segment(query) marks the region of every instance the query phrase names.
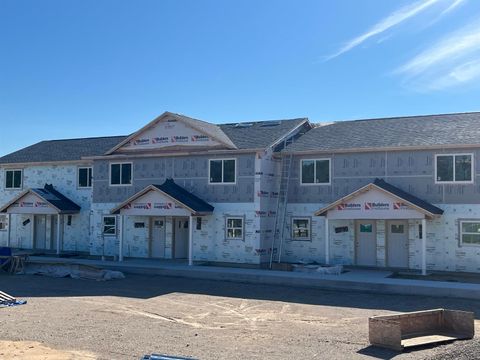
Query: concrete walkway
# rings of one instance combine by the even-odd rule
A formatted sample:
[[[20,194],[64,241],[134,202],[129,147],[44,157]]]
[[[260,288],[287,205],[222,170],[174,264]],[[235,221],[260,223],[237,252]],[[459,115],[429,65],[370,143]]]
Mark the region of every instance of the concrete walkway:
[[[49,263],[80,264],[121,271],[125,273],[157,275],[249,283],[315,288],[333,290],[370,292],[375,293],[431,296],[473,299],[480,300],[480,284],[389,278],[392,272],[379,270],[369,270],[353,269],[339,275],[327,275],[315,273],[279,271],[260,269],[253,269],[195,265],[190,267],[184,262],[143,259],[127,259],[121,262],[71,258],[65,258],[38,256],[31,256],[28,262],[37,263]]]

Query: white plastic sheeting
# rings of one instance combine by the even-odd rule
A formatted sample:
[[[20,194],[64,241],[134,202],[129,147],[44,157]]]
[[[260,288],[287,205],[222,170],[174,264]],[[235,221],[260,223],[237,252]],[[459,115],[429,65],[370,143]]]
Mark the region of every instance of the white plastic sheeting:
[[[101,281],[126,278],[122,272],[97,268],[89,266],[77,264],[52,263],[46,264],[28,263],[23,273],[30,275],[41,275],[53,277],[70,277],[76,279],[85,279]]]
[[[314,273],[332,275],[340,275],[343,271],[343,266],[341,265],[330,266],[310,265],[297,264],[293,264],[293,271],[298,272],[303,272]]]

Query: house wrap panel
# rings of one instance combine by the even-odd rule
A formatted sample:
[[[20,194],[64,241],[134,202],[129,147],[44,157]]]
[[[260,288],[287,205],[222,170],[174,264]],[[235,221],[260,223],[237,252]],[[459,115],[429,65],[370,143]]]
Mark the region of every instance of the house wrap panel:
[[[135,158],[128,162],[133,162],[133,186],[109,186],[109,162],[122,162],[115,160],[95,160],[94,165],[94,182],[93,203],[119,203],[151,184],[162,184],[166,178],[173,178],[176,183],[208,202],[252,202],[254,197],[254,172],[255,154],[220,155],[211,155],[149,158]],[[208,173],[209,159],[233,158],[237,160],[236,184],[223,185],[219,184],[209,184]]]
[[[473,184],[435,184],[435,154],[473,153],[474,159],[474,175],[477,180],[480,176],[480,149],[460,149],[434,150],[386,151],[360,153],[319,154],[297,155],[294,159],[289,190],[289,203],[329,203],[356,190],[377,178],[382,178],[394,185],[426,201],[433,203],[460,204],[474,204],[480,202],[480,186]],[[300,159],[315,159],[318,158],[331,158],[331,185],[300,185]]]

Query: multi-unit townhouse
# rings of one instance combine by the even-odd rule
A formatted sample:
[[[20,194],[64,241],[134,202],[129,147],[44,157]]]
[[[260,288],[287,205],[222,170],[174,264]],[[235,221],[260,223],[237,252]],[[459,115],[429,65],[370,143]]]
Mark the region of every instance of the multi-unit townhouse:
[[[217,125],[167,112],[129,136],[106,138],[64,140],[42,142],[0,158],[2,191],[0,197],[2,217],[1,221],[0,244],[38,250],[87,252],[92,255],[123,257],[183,259],[233,263],[258,264],[268,261],[267,247],[271,244],[273,235],[269,229],[274,221],[278,195],[275,191],[280,162],[274,155],[312,127],[306,118]]]
[[[480,140],[480,113],[454,114],[337,122],[314,128],[284,150],[284,156],[292,155],[293,161],[289,182],[286,226],[288,230],[281,253],[284,261],[321,261],[329,263],[428,270],[480,272]]]
[[[167,112],[129,136],[49,141],[39,143],[0,158],[0,245],[44,251],[79,252],[101,256],[176,259],[257,265],[266,264],[272,261],[354,265],[371,267],[453,271],[480,272],[480,191],[478,166],[480,154],[480,113],[473,113],[347,121],[313,126],[306,118],[217,125]]]

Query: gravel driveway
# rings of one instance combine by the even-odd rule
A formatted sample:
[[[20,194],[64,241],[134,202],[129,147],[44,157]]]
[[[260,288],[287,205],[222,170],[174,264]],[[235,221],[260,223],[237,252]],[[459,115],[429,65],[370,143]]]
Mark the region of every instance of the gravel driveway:
[[[329,291],[154,276],[127,275],[126,279],[107,282],[27,276],[0,275],[0,290],[28,300],[28,305],[0,309],[0,340],[16,341],[34,341],[53,349],[92,354],[99,359],[137,359],[152,352],[193,357],[200,359],[390,359],[480,359],[480,345],[477,339],[421,349],[400,354],[368,346],[368,316],[441,307],[474,311],[478,320],[480,313],[480,301]],[[476,331],[480,330],[480,322],[476,321]],[[6,359],[10,358],[8,353],[0,353]]]

